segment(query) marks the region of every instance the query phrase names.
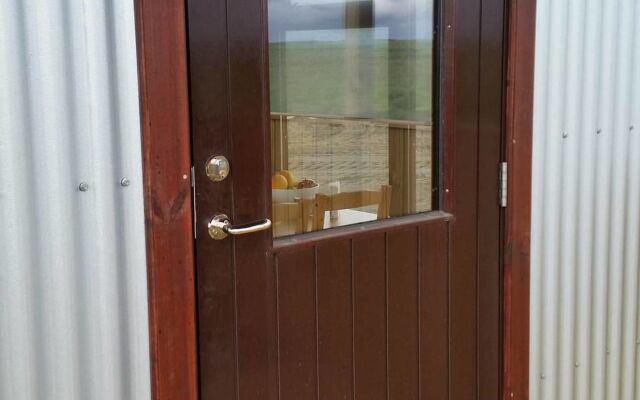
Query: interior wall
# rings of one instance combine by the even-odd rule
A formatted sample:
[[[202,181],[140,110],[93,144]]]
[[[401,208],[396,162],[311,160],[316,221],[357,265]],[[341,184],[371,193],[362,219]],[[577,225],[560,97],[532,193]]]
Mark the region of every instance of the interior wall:
[[[640,347],[639,317],[640,181],[640,30],[640,3],[636,0],[586,0],[568,1],[538,0],[534,119],[531,278],[531,330],[530,393],[533,400],[574,399],[640,399],[640,372],[638,354]]]
[[[132,0],[0,0],[0,28],[0,399],[150,399],[150,388],[146,264],[134,8]]]

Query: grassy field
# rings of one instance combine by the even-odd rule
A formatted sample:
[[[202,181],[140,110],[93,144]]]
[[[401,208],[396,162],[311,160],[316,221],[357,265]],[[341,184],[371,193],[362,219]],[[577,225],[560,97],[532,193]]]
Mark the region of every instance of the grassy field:
[[[432,97],[431,90],[432,60],[430,43],[413,41],[376,41],[366,45],[358,44],[356,52],[342,42],[299,42],[270,44],[271,94],[271,111],[275,113],[321,116],[316,118],[297,116],[287,120],[286,139],[288,154],[288,167],[297,177],[315,179],[324,189],[329,182],[340,181],[341,191],[374,190],[389,182],[389,125],[386,120],[416,121],[416,142],[416,207],[418,211],[431,210],[431,192],[432,148],[431,143]],[[409,131],[394,130],[398,135]],[[346,120],[334,117],[353,117]]]
[[[343,42],[295,42],[270,44],[271,108],[273,112],[304,114],[315,114],[380,119],[405,120],[425,122],[432,122],[432,43],[425,41],[377,40],[349,46]]]

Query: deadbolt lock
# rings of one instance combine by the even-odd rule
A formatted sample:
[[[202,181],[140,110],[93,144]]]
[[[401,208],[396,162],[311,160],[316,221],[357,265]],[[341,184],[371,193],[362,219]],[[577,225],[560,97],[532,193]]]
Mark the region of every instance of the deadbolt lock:
[[[222,181],[227,178],[230,172],[230,164],[226,157],[222,156],[214,156],[207,161],[205,169],[207,177],[214,182],[218,182]]]

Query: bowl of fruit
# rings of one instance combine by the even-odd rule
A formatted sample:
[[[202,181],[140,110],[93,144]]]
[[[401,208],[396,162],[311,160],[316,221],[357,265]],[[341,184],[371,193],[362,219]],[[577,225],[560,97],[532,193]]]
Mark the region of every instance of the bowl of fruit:
[[[300,199],[314,199],[318,192],[319,186],[313,179],[303,179],[299,181],[294,178],[290,171],[282,170],[272,176],[272,201],[275,203],[283,203],[294,202]]]

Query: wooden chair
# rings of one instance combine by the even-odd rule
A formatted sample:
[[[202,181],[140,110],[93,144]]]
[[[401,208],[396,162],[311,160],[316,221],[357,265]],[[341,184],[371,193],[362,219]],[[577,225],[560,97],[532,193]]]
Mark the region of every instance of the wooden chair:
[[[377,216],[378,219],[387,219],[390,215],[390,211],[391,193],[392,187],[388,185],[382,185],[379,191],[367,191],[345,192],[333,195],[317,194],[316,196],[314,218],[314,230],[319,230],[324,229],[325,213],[328,211],[335,211],[378,205]]]
[[[272,217],[274,225],[273,231],[275,236],[277,237],[303,233],[310,231],[313,225],[312,215],[314,200],[300,200],[289,203],[274,203],[272,206]]]

